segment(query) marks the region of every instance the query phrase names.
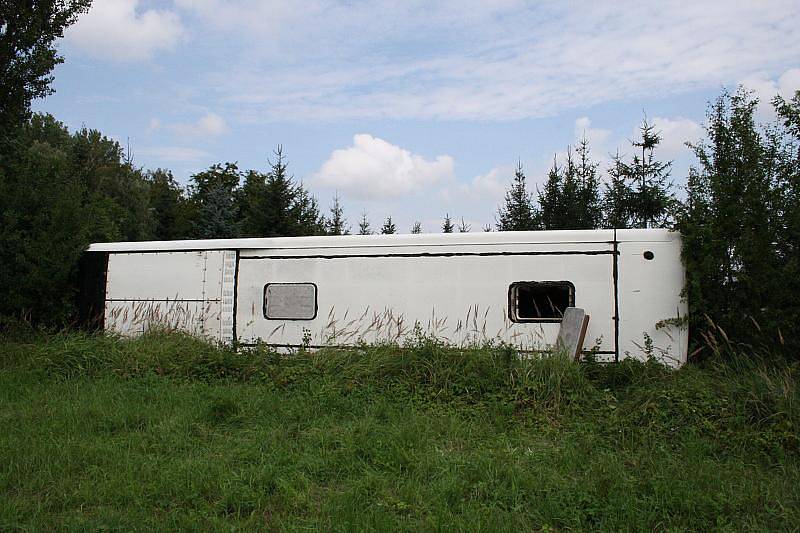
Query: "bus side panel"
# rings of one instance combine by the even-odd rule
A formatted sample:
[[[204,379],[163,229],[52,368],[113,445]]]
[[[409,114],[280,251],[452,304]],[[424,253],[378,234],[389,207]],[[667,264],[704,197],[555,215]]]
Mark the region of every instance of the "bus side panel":
[[[681,259],[681,240],[676,236],[672,241],[652,242],[619,242],[619,277],[620,337],[620,358],[627,357],[646,358],[650,354],[672,366],[678,366],[686,362],[688,347],[688,331],[685,325],[679,326],[669,319],[685,318],[689,309],[681,296],[685,281],[685,271]],[[648,337],[653,343],[649,346]]]
[[[105,305],[105,328],[126,335],[136,335],[155,327],[160,327],[182,331],[216,340],[227,341],[232,339],[232,289],[233,277],[226,256],[235,256],[235,252],[215,251],[191,252],[113,253],[109,255]]]
[[[521,281],[570,281],[575,287],[575,303],[592,316],[586,342],[589,348],[598,340],[600,350],[613,354],[614,347],[612,254],[608,253],[579,255],[544,255],[488,256],[346,257],[240,258],[238,275],[237,338],[244,343],[261,341],[277,345],[352,345],[361,340],[367,342],[400,341],[411,333],[416,323],[427,334],[457,345],[478,343],[493,339],[512,343],[526,350],[542,349],[554,343],[560,323],[512,323],[508,311],[509,285]],[[269,283],[311,283],[317,286],[317,316],[310,320],[276,320],[266,318],[264,306],[265,286]]]

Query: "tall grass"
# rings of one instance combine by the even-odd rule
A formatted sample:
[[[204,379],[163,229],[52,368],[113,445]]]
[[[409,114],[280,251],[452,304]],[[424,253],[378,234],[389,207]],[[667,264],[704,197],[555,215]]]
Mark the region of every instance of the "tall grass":
[[[768,365],[763,359],[723,357],[673,371],[653,360],[603,364],[590,360],[577,363],[564,357],[520,357],[513,348],[499,344],[456,349],[422,335],[403,348],[391,344],[279,354],[262,347],[239,352],[182,335],[154,332],[133,340],[97,335],[28,332],[5,337],[0,344],[0,418],[6,429],[0,436],[0,529],[214,529],[235,527],[277,529],[450,529],[505,530],[534,529],[790,529],[800,523],[797,365]]]

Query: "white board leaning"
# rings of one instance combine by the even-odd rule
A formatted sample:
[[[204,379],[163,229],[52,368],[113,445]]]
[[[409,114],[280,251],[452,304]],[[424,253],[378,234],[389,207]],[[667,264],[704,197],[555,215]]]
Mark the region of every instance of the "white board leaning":
[[[226,343],[241,345],[263,343],[279,348],[404,341],[416,330],[457,346],[492,341],[510,343],[525,351],[543,350],[555,343],[565,307],[582,307],[591,317],[585,344],[604,360],[646,357],[645,351],[675,366],[687,358],[688,331],[671,319],[686,317],[687,307],[681,296],[686,276],[680,258],[681,243],[678,232],[654,230],[602,230],[305,237],[105,243],[91,244],[84,258],[83,307],[108,330],[135,336],[156,325],[175,328]]]

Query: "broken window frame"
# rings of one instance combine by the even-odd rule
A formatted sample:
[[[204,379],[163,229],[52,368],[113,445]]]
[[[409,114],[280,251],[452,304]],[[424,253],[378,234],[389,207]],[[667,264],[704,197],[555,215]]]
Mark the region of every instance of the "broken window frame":
[[[510,284],[508,291],[508,315],[510,320],[514,323],[560,323],[563,318],[564,309],[560,311],[562,316],[554,317],[519,317],[518,293],[520,287],[534,287],[546,289],[563,290],[568,290],[568,296],[567,307],[575,307],[575,287],[573,283],[569,281],[518,281]]]

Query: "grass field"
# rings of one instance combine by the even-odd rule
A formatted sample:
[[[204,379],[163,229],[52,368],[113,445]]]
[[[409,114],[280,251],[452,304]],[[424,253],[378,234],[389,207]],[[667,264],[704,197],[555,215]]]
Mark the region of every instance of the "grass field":
[[[6,338],[0,345],[0,530],[173,529],[376,530],[797,530],[800,526],[800,461],[798,457],[798,366],[768,366],[741,358],[669,371],[655,363],[577,364],[560,357],[521,361],[506,347],[451,350],[424,338],[404,349],[390,346],[278,356],[265,351],[237,354],[179,335],[153,335],[130,341],[99,336],[30,334],[27,338]]]

